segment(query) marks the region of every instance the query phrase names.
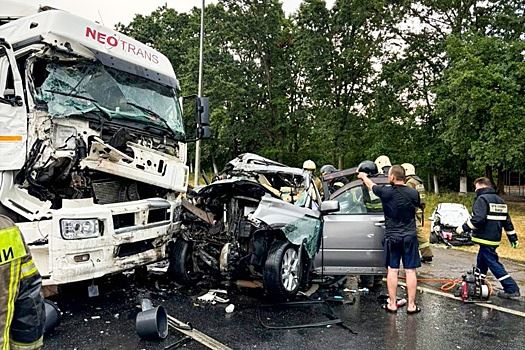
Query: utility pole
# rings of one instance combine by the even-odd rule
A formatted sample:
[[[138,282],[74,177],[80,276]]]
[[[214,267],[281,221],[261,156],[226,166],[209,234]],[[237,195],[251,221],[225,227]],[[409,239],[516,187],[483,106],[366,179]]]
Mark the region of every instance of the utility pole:
[[[198,98],[202,97],[202,90],[203,68],[203,55],[204,33],[204,18],[205,0],[202,0],[201,14],[200,33],[200,39],[199,62],[199,66],[198,89]],[[196,141],[195,158],[195,165],[194,187],[197,187],[199,183],[200,171],[201,144],[200,139]]]

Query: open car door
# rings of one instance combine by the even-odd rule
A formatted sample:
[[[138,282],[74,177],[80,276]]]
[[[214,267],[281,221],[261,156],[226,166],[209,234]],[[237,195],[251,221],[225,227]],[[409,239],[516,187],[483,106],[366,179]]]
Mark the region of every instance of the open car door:
[[[324,274],[333,275],[356,274],[381,274],[385,273],[383,249],[384,229],[384,216],[380,200],[363,185],[360,180],[349,184],[332,196],[330,200],[337,200],[340,204],[340,211],[324,216],[322,251],[317,254],[315,264],[317,272],[321,272],[321,266],[324,265]]]

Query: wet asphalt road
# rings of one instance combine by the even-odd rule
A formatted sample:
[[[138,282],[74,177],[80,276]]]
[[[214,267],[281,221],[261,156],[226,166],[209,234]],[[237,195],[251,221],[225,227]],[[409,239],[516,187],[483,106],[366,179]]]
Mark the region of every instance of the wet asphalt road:
[[[384,313],[376,298],[385,290],[370,294],[340,292],[350,302],[355,298],[355,302],[344,305],[336,304],[331,308],[357,335],[339,326],[296,330],[268,330],[262,327],[257,318],[257,308],[265,300],[256,293],[231,293],[230,298],[236,309],[232,314],[225,314],[224,305],[202,305],[192,296],[196,291],[177,289],[161,276],[150,275],[147,281],[138,282],[132,274],[98,282],[102,296],[89,299],[84,285],[68,287],[56,300],[64,313],[62,323],[54,332],[46,337],[44,349],[164,349],[182,336],[171,328],[168,338],[161,342],[143,341],[135,334],[134,319],[139,310],[140,297],[149,296],[157,306],[161,302],[171,315],[183,321],[191,322],[194,327],[234,349],[457,349],[525,349],[525,318],[453,300],[427,293],[418,294],[418,302],[424,311],[417,315],[407,315],[403,308],[396,315]],[[325,320],[326,307],[317,305],[307,307],[265,310],[261,312],[262,319],[269,324],[288,325]],[[499,305],[523,311],[525,303],[521,301],[501,301],[494,297],[494,301]],[[446,263],[436,264],[428,270],[438,275],[450,270]],[[450,251],[439,251],[434,254],[441,260],[450,257]],[[206,349],[201,345],[193,341],[183,348],[189,349]],[[464,258],[467,262],[473,257],[462,252],[456,259]],[[355,288],[355,281],[350,278],[348,287]],[[514,269],[520,270],[522,266],[509,264]],[[421,269],[430,277],[427,268]]]

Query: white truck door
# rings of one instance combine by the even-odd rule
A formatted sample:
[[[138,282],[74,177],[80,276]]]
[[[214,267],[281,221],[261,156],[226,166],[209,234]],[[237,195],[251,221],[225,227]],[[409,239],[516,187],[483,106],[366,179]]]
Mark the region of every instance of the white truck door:
[[[27,114],[25,105],[23,85],[14,54],[9,44],[0,39],[0,171],[21,169],[24,164],[26,156],[27,128]]]

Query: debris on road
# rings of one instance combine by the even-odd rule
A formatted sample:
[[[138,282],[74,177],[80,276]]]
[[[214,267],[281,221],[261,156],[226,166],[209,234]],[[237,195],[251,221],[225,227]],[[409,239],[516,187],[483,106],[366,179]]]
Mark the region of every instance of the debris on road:
[[[228,313],[233,313],[235,306],[234,304],[230,304],[225,308],[225,312]]]
[[[136,332],[141,338],[148,339],[165,339],[168,334],[168,317],[166,311],[163,306],[153,307],[151,300],[144,298],[142,301],[142,312],[139,312],[136,317]]]
[[[217,302],[222,303],[227,303],[230,301],[227,297],[227,290],[211,289],[206,294],[202,295],[197,298],[200,301],[208,302],[213,304]],[[219,294],[223,295],[221,296],[217,295]]]

